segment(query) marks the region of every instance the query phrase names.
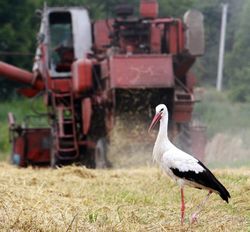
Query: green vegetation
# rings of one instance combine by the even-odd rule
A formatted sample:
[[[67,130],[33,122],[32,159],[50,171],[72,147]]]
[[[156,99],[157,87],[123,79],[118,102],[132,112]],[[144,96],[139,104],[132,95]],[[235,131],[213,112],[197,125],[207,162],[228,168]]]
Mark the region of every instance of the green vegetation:
[[[208,88],[205,92],[202,101],[196,104],[195,107],[194,114],[199,116],[207,127],[208,137],[211,138],[217,133],[223,133],[225,132],[231,134],[241,133],[243,134],[247,132],[250,138],[250,130],[249,132],[250,124],[249,116],[250,114],[250,105],[247,103],[235,103],[231,102],[227,96],[227,92],[225,93],[219,93],[214,89]]]
[[[246,102],[250,102],[250,87],[249,83],[250,79],[250,62],[249,60],[250,48],[249,44],[250,38],[249,32],[250,28],[249,24],[247,23],[250,19],[250,13],[249,15],[250,7],[250,1],[245,1],[244,6],[241,13],[239,14],[239,18],[237,26],[235,29],[234,43],[232,44],[232,48],[227,52],[226,67],[226,78],[228,81],[230,89],[231,89],[230,94],[231,99],[235,101]]]
[[[250,199],[250,173],[249,169],[225,170],[213,170],[214,173],[230,192],[231,198],[228,205],[216,194],[212,194],[198,218],[198,222],[192,225],[189,224],[189,217],[196,210],[196,206],[203,200],[207,193],[206,191],[185,187],[186,213],[186,218],[184,226],[180,225],[180,188],[157,168],[148,168],[117,170],[90,170],[79,167],[66,167],[55,170],[47,169],[19,169],[3,163],[0,166],[0,181],[2,189],[0,193],[2,207],[0,209],[1,216],[0,231],[7,231],[104,231],[134,231],[204,231],[208,232],[237,231],[249,231],[250,225],[249,203]]]

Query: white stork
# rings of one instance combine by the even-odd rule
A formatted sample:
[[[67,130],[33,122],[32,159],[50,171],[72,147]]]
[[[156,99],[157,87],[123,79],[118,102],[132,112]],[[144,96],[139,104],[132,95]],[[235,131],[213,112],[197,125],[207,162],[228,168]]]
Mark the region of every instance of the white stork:
[[[155,126],[158,121],[160,121],[160,125],[158,134],[153,150],[153,158],[168,175],[172,178],[179,184],[181,192],[181,223],[183,226],[184,220],[185,209],[184,196],[184,186],[187,185],[195,188],[202,189],[207,189],[209,192],[204,201],[197,207],[197,211],[191,216],[191,223],[196,222],[198,214],[212,192],[214,192],[220,195],[220,197],[228,203],[228,198],[230,198],[230,194],[226,189],[203,163],[192,156],[179,149],[169,141],[168,136],[168,112],[167,107],[163,104],[161,104],[156,107],[156,113],[153,119],[149,128],[149,131]]]

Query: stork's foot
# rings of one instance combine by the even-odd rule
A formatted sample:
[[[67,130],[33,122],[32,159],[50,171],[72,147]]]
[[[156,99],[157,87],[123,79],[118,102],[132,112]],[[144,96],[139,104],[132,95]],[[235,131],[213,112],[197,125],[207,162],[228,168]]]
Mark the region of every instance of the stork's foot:
[[[193,213],[190,219],[190,223],[193,224],[196,222],[198,222],[198,217],[197,213]]]

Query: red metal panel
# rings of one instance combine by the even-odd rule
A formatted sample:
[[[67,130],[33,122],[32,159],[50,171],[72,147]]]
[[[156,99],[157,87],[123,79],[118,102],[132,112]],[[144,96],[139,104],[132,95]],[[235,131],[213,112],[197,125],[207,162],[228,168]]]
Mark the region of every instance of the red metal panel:
[[[110,62],[110,70],[111,88],[158,88],[173,87],[174,83],[174,77],[172,63],[172,55],[134,55],[132,56],[119,55],[111,57]]]
[[[19,88],[21,89],[17,89],[17,92],[22,95],[26,97],[31,98],[37,95],[40,91],[36,89],[32,88]]]
[[[170,25],[169,24],[169,29],[167,38],[168,38],[169,51],[171,54],[175,54],[183,52],[184,48],[185,44],[184,46],[185,41],[184,30],[182,21],[178,19],[176,22]]]
[[[106,50],[106,46],[110,44],[110,40],[109,35],[113,29],[112,25],[114,20],[112,19],[108,19],[110,20],[99,20],[94,23],[94,30],[95,48],[98,50]]]
[[[82,108],[82,116],[83,134],[86,135],[89,131],[90,126],[91,122],[92,108],[91,99],[89,98],[84,98],[84,100],[83,98],[81,102]]]
[[[76,61],[75,61],[72,66],[72,79],[73,91],[78,94],[82,93],[82,92],[87,90],[91,88],[93,84],[92,83],[92,64],[90,60],[88,59],[81,59]]]
[[[24,137],[20,136],[16,138],[15,138],[13,142],[13,146],[12,157],[14,164],[18,165],[22,167],[28,166],[27,165],[25,157],[25,144]]]
[[[26,136],[26,141],[27,141],[25,145],[27,150],[27,158],[29,162],[34,163],[49,163],[50,161],[50,146],[51,148],[50,139],[50,128],[35,128],[33,129],[27,129],[24,136]]]
[[[57,92],[61,93],[66,92],[70,92],[72,87],[71,86],[71,80],[67,78],[63,79],[55,79],[49,78],[48,81],[48,88]]]
[[[159,8],[158,1],[156,0],[141,0],[140,7],[140,16],[146,18],[156,18],[158,15]]]
[[[174,105],[173,112],[173,120],[176,122],[188,122],[191,120],[192,116],[193,107],[194,103],[194,97],[192,93],[181,92],[179,91],[175,91]]]
[[[151,40],[150,42],[151,48],[151,53],[158,53],[158,55],[161,51],[161,29],[154,24],[153,23],[151,27],[151,31],[150,35],[151,35],[150,41]]]
[[[183,103],[178,102],[180,103],[175,103],[174,108],[173,115],[173,119],[174,121],[179,123],[184,122],[189,122],[191,119],[192,118],[193,104],[192,102],[188,103],[189,102]]]
[[[174,55],[178,53],[178,40],[177,31],[176,24],[173,24],[169,26],[168,36],[167,36],[169,47],[169,52]]]
[[[51,144],[50,139],[50,133],[51,129],[49,128],[27,128],[29,129],[24,129],[23,134],[19,136],[14,139],[13,146],[13,155],[12,153],[13,162],[17,165],[23,167],[27,166],[29,164],[38,164],[40,163],[45,164],[49,164],[50,162],[50,150]]]
[[[185,44],[184,28],[183,25],[182,21],[179,19],[178,20],[178,43],[179,53],[183,52]]]

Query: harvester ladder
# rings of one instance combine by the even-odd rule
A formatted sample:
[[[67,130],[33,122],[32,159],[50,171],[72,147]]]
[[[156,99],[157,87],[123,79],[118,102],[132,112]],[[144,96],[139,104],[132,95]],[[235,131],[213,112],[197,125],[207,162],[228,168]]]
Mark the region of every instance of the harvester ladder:
[[[73,94],[71,90],[70,92],[66,92],[62,93],[58,92],[52,92],[52,103],[55,110],[56,118],[56,125],[57,129],[55,135],[57,155],[60,159],[65,160],[73,160],[78,157],[79,153],[76,128],[75,112],[74,107]]]

